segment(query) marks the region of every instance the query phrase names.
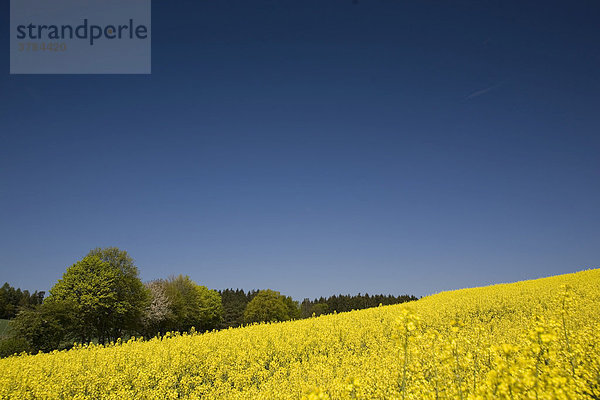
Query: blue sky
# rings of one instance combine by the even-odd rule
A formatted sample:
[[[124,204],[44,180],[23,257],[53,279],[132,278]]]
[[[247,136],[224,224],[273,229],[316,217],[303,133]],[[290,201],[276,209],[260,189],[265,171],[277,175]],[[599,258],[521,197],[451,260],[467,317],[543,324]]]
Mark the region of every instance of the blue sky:
[[[600,266],[600,46],[600,6],[596,1],[554,2],[328,1],[181,1],[153,3],[152,42],[152,75],[148,76],[11,76],[8,72],[8,2],[2,4],[0,37],[6,50],[0,54],[0,280],[31,290],[48,290],[69,266],[95,247],[118,246],[134,256],[144,281],[182,273],[209,287],[272,288],[298,299],[338,293],[383,293],[424,295],[442,290],[520,280]]]

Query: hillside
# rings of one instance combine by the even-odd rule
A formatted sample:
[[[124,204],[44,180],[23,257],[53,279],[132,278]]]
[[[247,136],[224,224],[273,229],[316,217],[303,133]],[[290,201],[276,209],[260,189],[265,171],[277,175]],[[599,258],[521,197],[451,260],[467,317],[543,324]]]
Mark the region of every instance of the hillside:
[[[594,344],[600,342],[600,269],[535,280],[439,293],[408,304],[381,307],[284,323],[256,325],[200,335],[188,335],[141,341],[134,340],[105,348],[91,345],[68,351],[0,359],[0,399],[42,398],[116,399],[187,398],[232,399],[362,398],[437,399],[542,398],[600,398],[600,349]]]

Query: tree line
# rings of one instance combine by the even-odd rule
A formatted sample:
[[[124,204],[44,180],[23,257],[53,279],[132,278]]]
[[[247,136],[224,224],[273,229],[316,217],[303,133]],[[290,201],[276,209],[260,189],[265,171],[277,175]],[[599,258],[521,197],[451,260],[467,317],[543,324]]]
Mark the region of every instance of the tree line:
[[[67,270],[44,298],[45,292],[28,293],[5,284],[0,290],[0,310],[4,319],[12,319],[10,326],[11,337],[0,340],[0,357],[23,351],[36,352],[67,348],[75,342],[84,343],[93,341],[104,344],[133,336],[152,337],[175,331],[184,332],[193,330],[201,332],[238,326],[249,323],[271,321],[284,321],[331,313],[416,300],[414,296],[396,296],[343,295],[298,302],[273,290],[254,290],[246,292],[240,289],[212,290],[193,281],[187,276],[180,275],[151,281],[144,284],[139,277],[139,271],[126,251],[113,247],[94,249]]]
[[[254,290],[246,292],[242,289],[227,289],[218,291],[222,298],[223,310],[223,318],[221,324],[221,328],[237,327],[249,322],[260,321],[282,321],[290,319],[305,318],[327,314],[363,309],[383,305],[392,305],[417,300],[417,297],[410,295],[395,296],[391,295],[372,295],[367,294],[349,295],[334,295],[326,298],[322,297],[312,300],[306,298],[299,304],[290,297],[282,296],[277,291],[275,295],[265,296],[248,309],[248,305],[252,302],[260,291]],[[254,311],[256,309],[279,310],[279,313],[271,311],[270,315],[259,315],[258,310]],[[255,304],[262,304],[256,308]]]
[[[7,283],[5,283],[0,289],[0,319],[10,319],[15,318],[20,309],[34,307],[42,303],[45,293],[44,291],[31,293],[27,290],[16,289]]]
[[[389,305],[398,304],[419,299],[417,297],[410,295],[395,296],[391,295],[372,295],[359,293],[358,295],[334,295],[326,298],[322,297],[312,300],[305,298],[301,304],[301,309],[302,317],[306,318],[312,316],[313,314],[317,316],[325,314],[344,312],[374,307],[381,305]]]

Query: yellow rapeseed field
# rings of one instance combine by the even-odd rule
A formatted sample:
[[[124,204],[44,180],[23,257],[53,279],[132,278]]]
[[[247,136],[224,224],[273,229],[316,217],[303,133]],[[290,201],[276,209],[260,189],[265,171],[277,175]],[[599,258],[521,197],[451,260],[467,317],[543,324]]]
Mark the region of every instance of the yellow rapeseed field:
[[[149,341],[133,340],[108,346],[79,346],[74,350],[29,356],[23,355],[0,360],[0,399],[174,399],[183,398],[234,399],[600,399],[600,269],[542,279],[440,293],[415,302],[283,323],[257,325],[198,335],[175,335]]]

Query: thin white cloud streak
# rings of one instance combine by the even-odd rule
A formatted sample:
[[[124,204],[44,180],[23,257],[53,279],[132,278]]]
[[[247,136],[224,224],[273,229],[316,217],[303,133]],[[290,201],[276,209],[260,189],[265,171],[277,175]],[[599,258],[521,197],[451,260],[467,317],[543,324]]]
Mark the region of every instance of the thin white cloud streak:
[[[480,96],[496,89],[504,85],[506,81],[503,81],[499,83],[481,90],[476,91],[470,94],[465,98],[468,100]]]

